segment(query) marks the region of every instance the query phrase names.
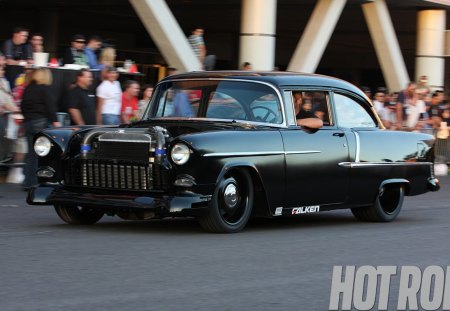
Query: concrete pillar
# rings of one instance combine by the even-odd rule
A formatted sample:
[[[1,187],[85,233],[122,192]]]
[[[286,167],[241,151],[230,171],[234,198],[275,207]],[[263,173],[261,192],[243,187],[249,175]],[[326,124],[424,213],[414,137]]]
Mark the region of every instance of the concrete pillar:
[[[316,5],[290,62],[287,69],[291,71],[314,73],[320,61],[338,20],[347,0],[319,0]]]
[[[240,43],[239,66],[246,62],[251,62],[253,70],[273,70],[274,66],[275,52],[276,11],[277,7],[277,0],[242,0],[241,28]]]
[[[376,0],[361,5],[375,49],[383,74],[385,80],[389,91],[399,91],[405,88],[410,79],[406,67],[388,10],[387,6],[384,0]]]
[[[428,76],[428,85],[433,89],[444,90],[444,81],[445,61],[444,56],[446,21],[446,10],[423,10],[418,12],[417,27],[416,67],[415,74],[416,82],[423,75]]]
[[[187,39],[169,8],[164,0],[129,0],[136,12],[142,22],[169,66],[177,68],[179,73],[190,71],[196,71],[201,69],[200,64],[191,47]]]

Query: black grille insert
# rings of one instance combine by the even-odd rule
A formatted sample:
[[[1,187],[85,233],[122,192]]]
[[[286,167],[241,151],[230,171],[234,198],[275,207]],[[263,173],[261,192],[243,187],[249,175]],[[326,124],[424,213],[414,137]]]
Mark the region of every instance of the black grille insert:
[[[65,178],[65,183],[70,186],[79,186],[92,188],[96,188],[124,190],[148,190],[165,188],[162,184],[156,180],[156,185],[153,177],[154,173],[153,164],[146,162],[142,162],[119,160],[95,159],[71,159],[66,161]]]

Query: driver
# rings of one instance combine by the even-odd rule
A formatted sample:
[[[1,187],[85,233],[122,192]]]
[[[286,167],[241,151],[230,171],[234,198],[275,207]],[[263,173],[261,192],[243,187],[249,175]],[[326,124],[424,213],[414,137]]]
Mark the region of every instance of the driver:
[[[312,106],[311,99],[303,96],[302,92],[298,91],[293,92],[293,96],[295,112],[296,113],[297,125],[313,129],[317,129],[323,127],[323,121],[315,115],[312,111]]]

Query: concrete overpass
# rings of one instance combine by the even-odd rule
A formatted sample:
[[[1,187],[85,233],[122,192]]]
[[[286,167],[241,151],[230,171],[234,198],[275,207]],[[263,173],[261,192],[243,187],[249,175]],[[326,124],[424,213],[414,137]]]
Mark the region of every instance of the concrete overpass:
[[[58,1],[43,0],[39,1],[23,0],[19,5],[11,0],[3,0],[0,4],[0,17],[4,26],[0,31],[0,39],[6,39],[13,26],[24,25],[43,33],[46,39],[46,48],[55,53],[61,45],[67,44],[72,34],[81,32],[88,35],[94,32],[112,40],[119,50],[119,57],[131,50],[140,51],[154,62],[177,67],[180,71],[196,70],[200,68],[185,38],[195,26],[200,25],[206,29],[205,36],[208,50],[219,57],[218,69],[236,69],[243,61],[250,61],[255,69],[271,70],[276,66],[282,69],[330,74],[344,78],[358,84],[385,83],[392,91],[402,89],[407,81],[416,79],[421,75],[428,75],[430,84],[437,89],[450,82],[445,80],[449,65],[445,63],[445,32],[447,28],[449,1],[393,0],[360,1],[354,0],[233,0],[221,1],[199,0],[127,0],[105,1],[100,0]]]

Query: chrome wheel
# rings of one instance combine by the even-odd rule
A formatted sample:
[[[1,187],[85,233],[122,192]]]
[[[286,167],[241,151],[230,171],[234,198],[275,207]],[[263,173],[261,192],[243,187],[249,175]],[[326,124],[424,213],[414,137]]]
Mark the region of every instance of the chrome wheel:
[[[210,204],[210,210],[207,216],[199,218],[200,225],[208,231],[226,233],[238,232],[244,228],[250,217],[253,204],[253,187],[252,180],[249,173],[244,170],[232,172],[225,176],[219,181]]]

